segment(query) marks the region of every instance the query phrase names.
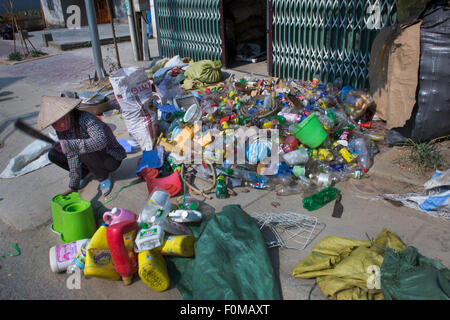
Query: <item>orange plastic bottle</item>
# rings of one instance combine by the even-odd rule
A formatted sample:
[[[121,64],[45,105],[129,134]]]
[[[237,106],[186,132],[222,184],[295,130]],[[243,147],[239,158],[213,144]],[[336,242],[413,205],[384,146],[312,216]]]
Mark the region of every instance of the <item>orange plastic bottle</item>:
[[[120,274],[125,285],[131,284],[133,276],[138,270],[138,262],[136,253],[134,251],[134,243],[139,226],[136,221],[125,221],[114,224],[108,227],[106,233],[108,245],[116,272]]]

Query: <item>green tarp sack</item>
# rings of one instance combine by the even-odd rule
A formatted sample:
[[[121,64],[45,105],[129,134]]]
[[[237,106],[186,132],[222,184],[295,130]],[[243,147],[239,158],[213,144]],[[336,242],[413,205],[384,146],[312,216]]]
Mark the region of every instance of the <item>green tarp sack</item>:
[[[221,61],[217,60],[214,61],[210,60],[203,60],[196,62],[192,63],[186,70],[184,74],[186,78],[192,80],[196,80],[207,84],[212,83],[218,82],[222,80],[222,75],[221,71],[222,65]]]
[[[180,292],[185,300],[281,300],[281,290],[273,269],[261,232],[255,220],[243,211],[239,205],[228,205],[223,207],[222,212],[206,217],[199,225],[189,227],[196,238],[195,247],[195,258],[188,258],[172,256],[166,258],[169,274],[172,282]]]
[[[450,300],[450,270],[439,262],[423,256],[418,251],[415,247],[410,246],[403,250],[398,252],[391,249],[387,249],[380,272],[380,277],[381,289],[386,300]]]

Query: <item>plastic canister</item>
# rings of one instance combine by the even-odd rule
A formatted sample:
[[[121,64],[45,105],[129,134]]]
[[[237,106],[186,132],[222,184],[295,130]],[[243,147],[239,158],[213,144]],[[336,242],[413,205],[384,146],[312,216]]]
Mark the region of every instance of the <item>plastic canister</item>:
[[[162,188],[156,187],[151,193],[148,200],[139,217],[137,222],[143,222],[150,223],[151,217],[165,211],[164,210],[168,207],[169,202],[170,194],[163,190]]]
[[[106,233],[107,241],[116,272],[120,274],[125,285],[131,284],[133,276],[138,270],[138,264],[136,255],[134,251],[134,243],[139,226],[136,221],[123,221],[108,227]]]
[[[153,225],[149,227],[145,222],[140,224],[140,228],[141,228],[137,234],[135,242],[137,248],[137,252],[147,251],[158,247],[162,245],[164,241],[164,237],[165,233],[159,225]]]
[[[89,238],[76,241],[51,247],[49,251],[49,261],[52,272],[62,272],[66,271],[68,267],[74,264],[73,260],[81,249],[85,245],[89,242]]]
[[[169,236],[164,242],[160,250],[163,255],[175,255],[185,257],[190,257],[194,256],[195,250],[195,246],[194,248],[196,238],[192,236],[186,235],[175,235],[173,236]]]
[[[192,233],[189,228],[179,223],[172,221],[168,218],[168,213],[166,213],[159,216],[153,216],[150,220],[151,223],[159,225],[164,231],[170,233],[179,235],[184,234],[192,235]]]
[[[134,221],[137,219],[137,215],[131,211],[115,207],[110,211],[104,213],[103,216],[103,220],[106,224],[111,225],[124,221]]]
[[[300,148],[288,153],[287,153],[282,156],[284,160],[288,165],[293,166],[299,164],[305,164],[308,160],[308,154],[306,149],[302,147],[300,147]]]
[[[176,210],[171,212],[170,212],[168,216],[172,221],[181,223],[188,222],[195,222],[203,220],[202,219],[202,213],[196,210]]]
[[[138,272],[139,276],[146,285],[153,289],[157,291],[163,291],[169,288],[170,284],[170,278],[168,273],[167,266],[166,262],[164,258],[160,253],[155,250],[149,250],[138,253],[138,261],[139,267]]]
[[[107,226],[104,222],[97,230],[90,241],[86,249],[86,260],[84,272],[84,276],[93,276],[113,280],[120,280],[121,277],[119,273],[116,272],[111,256],[106,236]]]

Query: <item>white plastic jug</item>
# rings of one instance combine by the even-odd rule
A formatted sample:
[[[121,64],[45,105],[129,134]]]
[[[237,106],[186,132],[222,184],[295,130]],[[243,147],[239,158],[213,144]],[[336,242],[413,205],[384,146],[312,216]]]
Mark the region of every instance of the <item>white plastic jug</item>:
[[[70,265],[74,264],[73,260],[84,245],[88,243],[90,239],[83,239],[77,241],[59,245],[53,246],[55,247],[50,248],[49,253],[49,259],[50,265],[52,272],[65,272]]]

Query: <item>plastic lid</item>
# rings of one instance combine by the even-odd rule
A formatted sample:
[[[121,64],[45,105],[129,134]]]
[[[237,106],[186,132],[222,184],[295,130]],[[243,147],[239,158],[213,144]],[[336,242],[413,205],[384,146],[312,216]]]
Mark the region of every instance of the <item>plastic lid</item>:
[[[119,211],[118,210],[115,206],[111,211],[111,213],[115,214]]]
[[[190,214],[186,211],[183,211],[182,214],[182,218],[184,218],[184,219],[188,217],[189,215]]]
[[[147,229],[148,228],[148,224],[145,222],[141,222],[140,225],[139,225],[141,229]]]

